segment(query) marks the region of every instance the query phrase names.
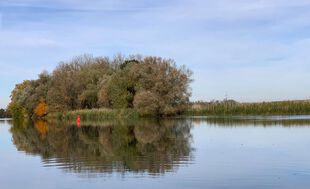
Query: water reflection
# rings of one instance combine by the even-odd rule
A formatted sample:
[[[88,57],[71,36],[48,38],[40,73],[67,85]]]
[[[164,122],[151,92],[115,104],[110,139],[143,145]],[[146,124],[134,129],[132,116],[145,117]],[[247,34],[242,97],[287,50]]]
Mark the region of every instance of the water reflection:
[[[189,118],[195,125],[199,125],[200,124],[205,125],[205,124],[224,127],[232,127],[249,126],[253,127],[254,126],[261,126],[265,127],[270,126],[296,127],[305,126],[310,126],[310,118],[309,114],[304,116],[225,116],[219,116],[197,117],[193,117]]]
[[[177,118],[173,120],[162,120],[158,121],[144,120],[130,122],[124,121],[113,121],[101,123],[81,121],[81,125],[79,129],[75,121],[71,124],[38,122],[32,124],[24,122],[4,123],[0,122],[0,135],[1,149],[0,180],[2,188],[40,188],[51,185],[55,188],[123,188],[127,187],[150,188],[291,188],[309,188],[310,184],[310,154],[309,150],[310,138],[310,116],[251,116],[241,117],[235,116],[233,117],[207,117]],[[16,146],[22,153],[16,153]]]
[[[66,171],[78,173],[84,173],[90,176],[97,174],[123,173],[130,172],[154,175],[158,175],[174,171],[181,165],[187,164],[192,161],[192,157],[191,136],[190,131],[192,126],[190,121],[164,120],[159,121],[149,120],[141,120],[130,123],[121,121],[96,124],[97,123],[84,123],[80,128],[75,125],[60,123],[50,123],[40,120],[33,124],[29,124],[14,123],[11,130],[13,142],[19,151],[23,151],[29,154],[42,156],[44,166],[56,166]]]

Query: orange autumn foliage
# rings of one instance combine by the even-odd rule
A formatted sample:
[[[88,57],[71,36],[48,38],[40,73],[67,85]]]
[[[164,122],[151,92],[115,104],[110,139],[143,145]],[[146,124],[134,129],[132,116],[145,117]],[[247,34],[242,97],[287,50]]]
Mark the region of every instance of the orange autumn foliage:
[[[34,112],[37,116],[41,117],[45,116],[48,112],[48,106],[45,102],[44,99],[41,99],[40,102],[36,107],[34,111]]]

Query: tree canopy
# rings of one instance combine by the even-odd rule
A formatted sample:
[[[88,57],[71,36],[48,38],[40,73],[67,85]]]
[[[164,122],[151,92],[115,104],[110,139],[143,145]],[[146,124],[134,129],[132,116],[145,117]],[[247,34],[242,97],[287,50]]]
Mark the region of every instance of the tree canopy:
[[[90,55],[84,55],[73,58],[70,62],[61,62],[52,73],[42,72],[39,76],[37,80],[27,80],[17,85],[11,94],[11,102],[8,107],[13,116],[35,116],[40,117],[44,116],[50,112],[62,112],[79,109],[106,108],[132,108],[138,111],[142,115],[152,115],[163,116],[176,114],[182,112],[188,103],[191,93],[189,85],[191,81],[192,72],[183,66],[179,68],[173,60],[150,56],[144,57],[139,55],[126,57],[119,55],[113,58],[103,57],[94,57]]]

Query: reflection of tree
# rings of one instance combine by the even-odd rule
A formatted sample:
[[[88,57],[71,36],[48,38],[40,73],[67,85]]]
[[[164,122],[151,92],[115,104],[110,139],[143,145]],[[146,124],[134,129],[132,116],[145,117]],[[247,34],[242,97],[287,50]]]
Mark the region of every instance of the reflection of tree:
[[[39,133],[41,137],[41,138],[45,138],[46,135],[48,131],[48,127],[46,122],[42,120],[39,120],[35,122],[35,127]]]
[[[190,122],[184,121],[157,121],[145,120],[131,123],[119,122],[111,124],[95,125],[83,125],[80,129],[75,126],[58,123],[48,124],[42,121],[35,123],[34,126],[23,127],[19,125],[14,125],[11,130],[13,137],[13,141],[18,150],[24,151],[31,154],[37,154],[41,155],[46,166],[57,166],[68,171],[87,173],[107,173],[118,172],[123,173],[127,171],[154,174],[160,174],[169,171],[174,171],[179,165],[187,162],[191,159],[190,132],[191,126]]]

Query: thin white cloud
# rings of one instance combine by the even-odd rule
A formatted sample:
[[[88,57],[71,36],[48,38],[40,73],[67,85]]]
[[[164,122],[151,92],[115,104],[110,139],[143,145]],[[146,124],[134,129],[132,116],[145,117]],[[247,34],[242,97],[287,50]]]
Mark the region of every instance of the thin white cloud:
[[[40,34],[36,33],[32,33],[20,31],[0,31],[0,48],[5,48],[3,49],[10,48],[28,48],[26,47],[35,48],[52,48],[61,47],[62,43],[47,37],[48,36],[40,36]]]
[[[2,28],[3,18],[2,12],[0,12],[0,32]],[[1,11],[1,10],[0,9],[0,11]]]

